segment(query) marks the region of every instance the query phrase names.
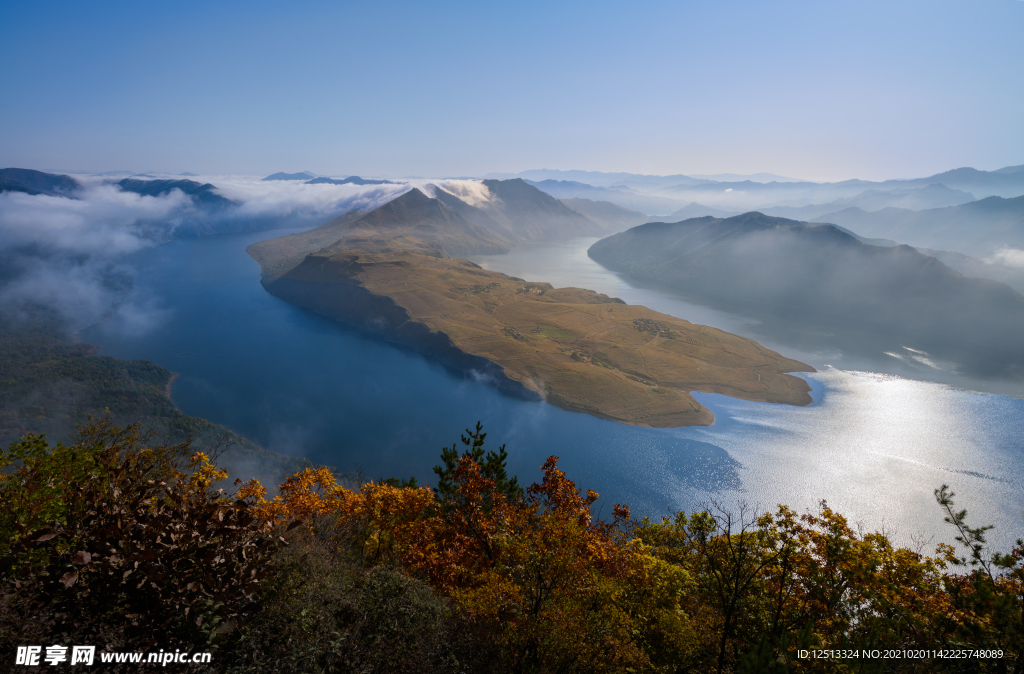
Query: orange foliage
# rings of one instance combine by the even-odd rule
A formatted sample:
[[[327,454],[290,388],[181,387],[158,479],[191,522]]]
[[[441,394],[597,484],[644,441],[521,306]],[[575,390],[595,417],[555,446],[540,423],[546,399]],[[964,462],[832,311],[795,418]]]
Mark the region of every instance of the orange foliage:
[[[782,663],[792,671],[830,671],[833,664],[800,660],[796,651],[808,648],[934,648],[937,643],[991,647],[1020,640],[1024,545],[999,562],[1012,571],[1001,576],[948,573],[949,563],[960,563],[947,545],[935,559],[895,546],[882,533],[860,534],[822,501],[819,513],[799,515],[785,506],[750,520],[724,512],[684,514],[656,523],[631,521],[629,509],[615,506],[613,522],[596,521],[591,510],[599,495],[592,491],[582,493],[550,457],[543,466],[543,480],[513,497],[485,474],[480,461],[466,454],[453,463],[445,492],[368,482],[358,492],[340,486],[328,469],[307,469],[288,478],[270,501],[258,481],[246,482],[237,492],[270,524],[302,519],[311,533],[333,536],[340,549],[354,551],[366,565],[395,564],[448,597],[499,640],[510,671],[733,671],[743,662],[754,670]]]

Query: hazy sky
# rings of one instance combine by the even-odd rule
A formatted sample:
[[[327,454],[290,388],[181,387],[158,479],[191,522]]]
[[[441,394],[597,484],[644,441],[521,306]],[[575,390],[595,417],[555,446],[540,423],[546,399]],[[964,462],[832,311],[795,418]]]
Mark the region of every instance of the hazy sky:
[[[452,176],[549,168],[660,173],[770,172],[814,179],[916,177],[966,165],[987,170],[1024,162],[1024,1],[1012,0],[810,2],[710,0],[702,2],[280,2],[5,2],[0,3],[0,166],[97,171],[116,170],[254,174],[306,170],[327,174]]]

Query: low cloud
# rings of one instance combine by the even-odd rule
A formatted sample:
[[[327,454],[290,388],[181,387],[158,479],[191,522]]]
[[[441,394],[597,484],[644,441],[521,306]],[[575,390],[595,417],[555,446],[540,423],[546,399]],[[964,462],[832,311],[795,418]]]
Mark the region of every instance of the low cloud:
[[[994,254],[985,260],[990,264],[998,264],[1009,267],[1020,269],[1024,269],[1024,250],[1005,247],[995,252]]]
[[[410,190],[410,184],[360,185],[350,184],[337,185],[325,183],[309,185],[299,181],[263,181],[255,178],[242,176],[201,176],[191,179],[216,185],[218,194],[241,204],[230,216],[240,219],[253,218],[260,219],[292,217],[296,219],[329,218],[349,210],[370,210]]]
[[[488,188],[482,181],[476,180],[452,180],[441,183],[442,189],[457,197],[463,201],[473,206],[479,206],[490,202],[493,197]]]
[[[16,247],[35,246],[63,253],[108,256],[134,252],[173,231],[176,216],[191,207],[190,199],[178,190],[161,197],[142,196],[122,191],[112,184],[87,184],[76,199],[10,192],[0,193],[0,251]],[[162,233],[139,225],[153,222],[164,222]]]
[[[214,213],[197,208],[189,197],[177,189],[158,197],[127,193],[105,179],[92,176],[75,176],[83,186],[72,198],[9,192],[0,193],[0,308],[9,311],[40,305],[60,312],[74,330],[104,317],[114,301],[125,300],[132,287],[129,254],[179,237],[222,232],[270,230],[281,227],[317,226],[350,209],[371,210],[409,190],[414,184],[362,185],[308,185],[295,181],[264,181],[252,176],[197,176],[189,179],[215,185],[219,194],[238,204]],[[135,297],[134,330],[146,330],[157,323],[158,308]]]

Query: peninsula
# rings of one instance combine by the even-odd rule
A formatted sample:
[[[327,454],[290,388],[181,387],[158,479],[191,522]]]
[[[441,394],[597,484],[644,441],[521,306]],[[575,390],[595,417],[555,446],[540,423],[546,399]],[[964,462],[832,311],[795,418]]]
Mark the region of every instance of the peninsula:
[[[269,292],[293,303],[352,324],[418,350],[462,371],[474,371],[510,392],[543,399],[559,407],[637,426],[668,427],[712,424],[714,416],[689,394],[694,391],[718,393],[746,400],[803,405],[811,402],[808,383],[788,372],[814,372],[812,367],[777,354],[749,339],[699,325],[581,288],[558,288],[484,270],[472,262],[447,255],[446,245],[465,251],[473,241],[492,243],[498,234],[449,211],[449,207],[414,190],[375,211],[355,215],[316,230],[256,243],[248,250],[263,268],[263,284]]]

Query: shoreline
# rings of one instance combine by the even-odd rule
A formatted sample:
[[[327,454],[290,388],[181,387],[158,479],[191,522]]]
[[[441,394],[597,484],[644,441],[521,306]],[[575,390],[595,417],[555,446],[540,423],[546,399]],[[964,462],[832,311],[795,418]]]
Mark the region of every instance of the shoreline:
[[[174,402],[171,396],[171,392],[172,386],[176,379],[180,376],[179,373],[171,372],[170,375],[171,375],[166,384],[164,388],[164,393],[165,397],[169,400],[177,411],[181,413],[181,411],[178,407]]]
[[[546,326],[555,332],[570,330],[576,338],[544,346],[520,323],[559,323],[558,316],[542,312],[553,304],[529,304],[539,310],[501,320],[493,312],[506,309],[524,292],[511,287],[525,283],[520,279],[484,270],[470,261],[428,259],[410,265],[401,253],[381,256],[361,254],[350,260],[343,254],[337,261],[311,254],[303,263],[280,272],[263,264],[262,286],[274,296],[410,348],[464,373],[484,367],[499,389],[515,389],[566,410],[637,427],[670,428],[713,425],[715,415],[692,397],[691,392],[717,393],[742,400],[803,406],[811,403],[808,383],[785,372],[815,372],[816,368],[781,356],[747,338],[698,325],[582,289],[552,289],[549,295],[566,294],[559,302],[571,306],[574,317],[598,325],[599,342],[582,328]],[[648,341],[666,342],[665,334],[636,341],[636,321],[654,319],[682,335],[676,348],[660,351],[643,350]],[[354,262],[361,257],[378,271],[399,268],[416,275],[416,283],[399,282],[395,297],[386,278],[366,283]],[[446,285],[479,283],[484,275],[495,283],[469,295],[446,289]],[[428,296],[408,289],[430,281],[429,274],[448,279]],[[746,351],[747,365],[716,362],[724,352],[730,354],[739,346]],[[438,320],[424,320],[404,306],[410,301],[428,306]],[[436,322],[458,310],[455,337]],[[615,324],[607,313],[621,310],[629,316]],[[582,365],[596,359],[589,351],[599,354],[601,368]],[[704,380],[709,369],[717,370],[719,379]],[[492,329],[501,328],[507,341],[491,335]],[[705,349],[724,339],[723,345],[710,354]],[[635,364],[627,361],[634,349],[641,358]],[[614,340],[603,339],[610,329],[619,331]],[[653,379],[647,365],[662,371]]]

